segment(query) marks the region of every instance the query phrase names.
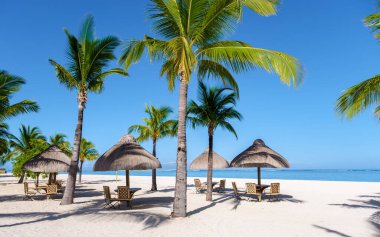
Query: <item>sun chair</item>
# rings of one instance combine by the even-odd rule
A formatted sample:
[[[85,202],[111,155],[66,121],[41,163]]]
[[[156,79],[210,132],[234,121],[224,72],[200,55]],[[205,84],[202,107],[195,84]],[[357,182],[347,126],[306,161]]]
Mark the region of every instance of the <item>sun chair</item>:
[[[35,200],[31,197],[33,196],[37,194],[37,193],[36,189],[32,188],[30,188],[27,182],[24,182],[24,190],[25,198],[24,196],[23,200],[33,200],[31,201]]]
[[[236,199],[240,199],[240,196],[246,193],[247,192],[238,190],[236,183],[237,182],[232,182],[233,192],[234,190],[234,195]]]
[[[65,187],[63,185],[63,181],[61,180],[56,180],[54,184],[58,185],[57,186],[58,192],[62,193],[63,192]]]
[[[224,179],[220,180],[219,185],[219,186],[215,188],[217,192],[220,192],[218,193],[223,192],[225,191],[225,187],[226,181],[227,180]]]
[[[124,186],[118,186],[118,196],[117,200],[120,202],[122,201],[126,201],[127,205],[127,207],[132,208],[132,205],[131,205],[133,197],[134,192],[133,192],[126,187]]]
[[[248,199],[249,201],[252,196],[256,196],[259,202],[261,201],[261,194],[257,188],[256,184],[254,183],[246,183],[246,195],[248,195]]]
[[[196,187],[196,193],[200,193],[206,190],[207,186],[206,188],[206,185],[202,184],[200,180],[201,179],[194,179],[195,189]]]
[[[49,184],[51,185],[47,185],[46,189],[46,193],[45,194],[47,198],[48,199],[52,199],[52,196],[58,194],[58,189],[56,184]]]
[[[116,208],[115,205],[112,204],[119,201],[115,198],[113,198],[112,199],[110,190],[109,186],[103,186],[104,195],[105,203],[105,204],[103,208],[109,207],[114,209]]]
[[[270,186],[270,190],[268,191],[264,191],[265,196],[268,196],[270,200],[272,197],[276,197],[277,201],[279,199],[280,191],[280,183],[271,183]]]

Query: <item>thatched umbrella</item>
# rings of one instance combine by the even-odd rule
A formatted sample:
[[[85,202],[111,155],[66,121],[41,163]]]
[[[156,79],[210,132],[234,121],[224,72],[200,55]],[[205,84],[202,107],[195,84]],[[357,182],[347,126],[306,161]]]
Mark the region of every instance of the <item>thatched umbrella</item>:
[[[23,170],[29,171],[37,173],[49,173],[68,172],[71,160],[58,146],[52,145],[45,150],[28,161],[22,166]],[[51,174],[49,177],[49,184],[51,181]],[[37,181],[38,183],[38,178]]]
[[[203,170],[208,169],[208,160],[209,150],[207,147],[204,152],[200,154],[197,158],[192,161],[190,165],[190,169],[199,169]],[[221,156],[215,152],[213,150],[213,169],[221,169],[228,168],[229,166],[228,161],[226,160]]]
[[[287,160],[269,147],[265,145],[264,141],[260,139],[256,139],[253,144],[244,151],[235,157],[231,162],[230,167],[258,167],[258,184],[261,185],[261,168],[290,168],[289,164]]]
[[[130,188],[129,175],[129,170],[142,170],[162,168],[158,159],[151,154],[138,144],[133,136],[128,134],[122,137],[118,143],[113,146],[101,156],[99,157],[94,165],[94,171],[111,171],[126,170],[126,186]]]

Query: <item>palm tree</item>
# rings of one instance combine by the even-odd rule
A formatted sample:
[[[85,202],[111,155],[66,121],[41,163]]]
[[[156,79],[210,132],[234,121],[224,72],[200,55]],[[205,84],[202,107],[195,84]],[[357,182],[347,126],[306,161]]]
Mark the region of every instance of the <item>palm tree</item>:
[[[357,84],[345,90],[342,95],[338,98],[336,108],[337,112],[342,115],[350,119],[362,111],[371,106],[379,103],[380,99],[380,73],[371,78]],[[376,39],[380,39],[380,13],[376,13],[370,15],[365,18],[365,25],[370,28],[376,33],[375,36]],[[380,120],[380,105],[377,105],[374,112]],[[377,5],[380,6],[380,3]]]
[[[25,84],[25,80],[20,77],[10,74],[5,71],[0,71],[0,121],[4,121],[4,120],[9,118],[14,117],[20,114],[32,112],[36,112],[40,109],[36,102],[29,100],[23,100],[14,104],[11,104],[10,101],[14,93],[19,91],[22,85]]]
[[[14,135],[10,135],[10,146],[12,150],[7,156],[11,159],[15,161],[12,173],[15,175],[21,175],[19,183],[22,183],[25,175],[25,173],[21,168],[24,163],[42,151],[47,148],[48,144],[45,137],[42,134],[38,127],[33,127],[22,125],[19,131],[19,138]]]
[[[191,124],[193,128],[200,126],[207,127],[208,131],[209,141],[208,168],[207,179],[207,188],[206,201],[212,201],[212,182],[213,160],[213,144],[214,134],[217,127],[221,127],[234,134],[237,139],[237,134],[233,127],[228,120],[235,119],[241,120],[242,117],[240,113],[233,108],[236,104],[237,93],[233,92],[226,94],[223,93],[232,89],[224,88],[213,88],[207,89],[203,83],[200,83],[199,87],[198,98],[200,102],[198,105],[195,101],[191,101],[188,106],[188,120]]]
[[[55,145],[59,147],[65,154],[71,157],[72,155],[72,150],[70,142],[66,140],[67,138],[68,137],[64,134],[62,133],[58,133],[50,137],[49,140],[50,145]]]
[[[12,104],[10,101],[14,94],[19,91],[22,85],[25,84],[25,80],[20,77],[7,73],[6,71],[0,70],[0,144],[0,163],[6,162],[4,155],[9,151],[9,144],[8,140],[9,136],[8,129],[8,125],[3,121],[17,115],[32,112],[36,112],[40,109],[36,102],[29,100],[23,100],[19,102]]]
[[[144,124],[140,125],[134,125],[130,126],[128,131],[129,133],[136,132],[139,134],[137,138],[138,141],[141,142],[151,139],[153,143],[153,156],[157,157],[156,156],[156,144],[159,139],[168,136],[175,136],[177,131],[176,128],[177,121],[168,119],[169,115],[173,112],[171,108],[166,106],[158,107],[150,106],[145,106],[145,113],[149,116],[143,119]],[[156,174],[156,169],[152,169],[152,184],[151,191],[157,191]]]
[[[138,62],[146,49],[152,61],[163,61],[160,74],[166,77],[170,90],[173,90],[177,79],[179,83],[178,138],[176,183],[172,217],[186,217],[187,162],[186,131],[186,113],[188,85],[192,74],[196,72],[199,80],[209,77],[217,78],[237,91],[238,86],[231,72],[240,73],[257,68],[261,68],[269,72],[276,72],[280,77],[281,81],[288,85],[298,85],[302,79],[301,68],[297,59],[289,55],[280,52],[253,47],[245,42],[225,40],[225,36],[233,32],[240,19],[245,6],[261,15],[267,16],[276,14],[277,0],[229,0],[221,1],[199,0],[151,0],[151,5],[148,10],[149,16],[153,21],[153,29],[162,40],[147,36],[143,40],[133,39],[128,42],[119,61],[124,62],[126,69],[133,63]]]
[[[66,68],[49,58],[50,63],[54,66],[59,82],[64,85],[68,90],[77,90],[78,112],[77,124],[74,137],[73,154],[70,166],[66,188],[61,203],[63,205],[72,204],[74,196],[77,171],[78,171],[78,163],[80,152],[80,146],[82,133],[83,115],[89,92],[101,93],[103,87],[105,78],[112,74],[120,74],[127,77],[127,73],[123,69],[117,68],[105,70],[109,62],[116,58],[113,53],[115,48],[119,45],[119,41],[116,37],[110,36],[100,39],[95,38],[94,33],[94,20],[92,16],[88,16],[85,20],[78,38],[71,34],[65,29],[66,34],[69,46],[67,53],[68,61],[68,67]]]
[[[98,151],[95,149],[95,145],[90,141],[89,141],[84,138],[82,138],[81,143],[80,154],[79,158],[80,162],[79,172],[79,183],[81,183],[82,169],[83,164],[85,160],[87,160],[91,161],[96,159],[99,155]]]
[[[9,152],[9,140],[10,135],[8,131],[8,126],[6,123],[0,122],[0,165],[2,165],[6,162],[5,155],[6,154]]]

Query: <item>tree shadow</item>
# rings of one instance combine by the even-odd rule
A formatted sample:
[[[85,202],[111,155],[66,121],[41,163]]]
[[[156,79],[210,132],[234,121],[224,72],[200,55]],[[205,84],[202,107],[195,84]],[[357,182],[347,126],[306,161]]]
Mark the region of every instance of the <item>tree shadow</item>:
[[[234,197],[232,196],[222,195],[224,196],[218,197],[220,198],[213,199],[213,201],[206,205],[193,210],[187,213],[188,217],[189,216],[196,214],[197,214],[214,206],[219,203],[222,203]]]
[[[378,231],[380,231],[380,211],[375,212],[373,215],[370,216],[369,221],[372,226]]]
[[[334,230],[324,227],[317,225],[312,225],[317,228],[325,231],[325,232],[333,234],[344,237],[352,237],[349,235],[347,235],[341,232]]]
[[[143,229],[153,228],[157,226],[161,223],[169,219],[169,215],[167,216],[159,214],[147,212],[146,211],[142,212],[138,210],[125,210],[103,209],[100,204],[102,200],[94,200],[91,205],[83,206],[78,206],[74,211],[70,211],[65,213],[49,212],[30,212],[16,213],[0,214],[0,219],[4,218],[8,219],[11,218],[19,222],[8,224],[0,224],[0,228],[20,226],[48,221],[49,222],[67,218],[71,216],[82,217],[90,221],[111,221],[115,219],[122,220],[127,222],[140,223],[143,225]],[[27,218],[37,218],[32,220],[27,221],[21,220]],[[76,203],[71,205],[77,205]]]
[[[380,208],[380,196],[374,196],[379,194],[380,194],[380,193],[374,193],[376,194],[366,195],[360,195],[357,197],[366,198],[370,198],[368,199],[361,200],[355,199],[348,199],[348,201],[353,202],[354,202],[354,204],[350,203],[332,204],[328,205],[339,206],[346,208],[357,208],[372,209],[379,210]],[[380,211],[377,211],[370,216],[367,221],[368,221],[375,230],[375,231],[379,232],[380,230]],[[376,198],[378,199],[373,199]]]

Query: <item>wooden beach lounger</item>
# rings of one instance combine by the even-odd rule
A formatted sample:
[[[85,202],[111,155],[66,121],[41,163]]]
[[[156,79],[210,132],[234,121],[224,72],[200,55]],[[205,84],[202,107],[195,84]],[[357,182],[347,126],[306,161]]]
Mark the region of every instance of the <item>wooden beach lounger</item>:
[[[223,192],[225,191],[225,187],[226,181],[227,180],[224,179],[220,180],[219,185],[219,186],[215,188],[217,192],[220,192],[218,193]]]
[[[280,183],[271,183],[270,186],[270,190],[264,192],[265,196],[267,196],[271,199],[272,197],[276,197],[278,201],[280,193]]]
[[[52,199],[52,196],[58,194],[58,189],[56,184],[49,184],[51,185],[47,185],[46,189],[46,193],[45,194],[47,197],[47,199]]]
[[[246,192],[244,191],[239,191],[237,187],[236,182],[232,182],[233,192],[234,190],[234,195],[236,199],[240,199],[240,196],[244,194],[246,194]]]
[[[131,205],[134,193],[134,192],[128,189],[127,187],[123,186],[119,186],[118,189],[118,195],[117,202],[118,200],[120,204],[121,201],[126,201],[128,207],[132,208],[132,205]]]
[[[36,189],[32,188],[30,188],[27,182],[24,182],[24,190],[25,198],[24,196],[23,200],[33,200],[31,201],[35,200],[31,197],[33,196],[37,194],[37,193]]]
[[[246,194],[247,194],[249,198],[248,201],[252,196],[256,196],[259,202],[261,201],[261,194],[257,188],[255,183],[246,183]]]
[[[200,179],[194,179],[195,189],[196,187],[196,193],[200,193],[206,190],[207,187],[201,183]]]
[[[115,198],[112,198],[111,195],[109,186],[103,186],[104,195],[105,203],[104,207],[103,208],[109,207],[111,208],[115,208],[113,209],[117,208],[112,204],[119,201]]]

